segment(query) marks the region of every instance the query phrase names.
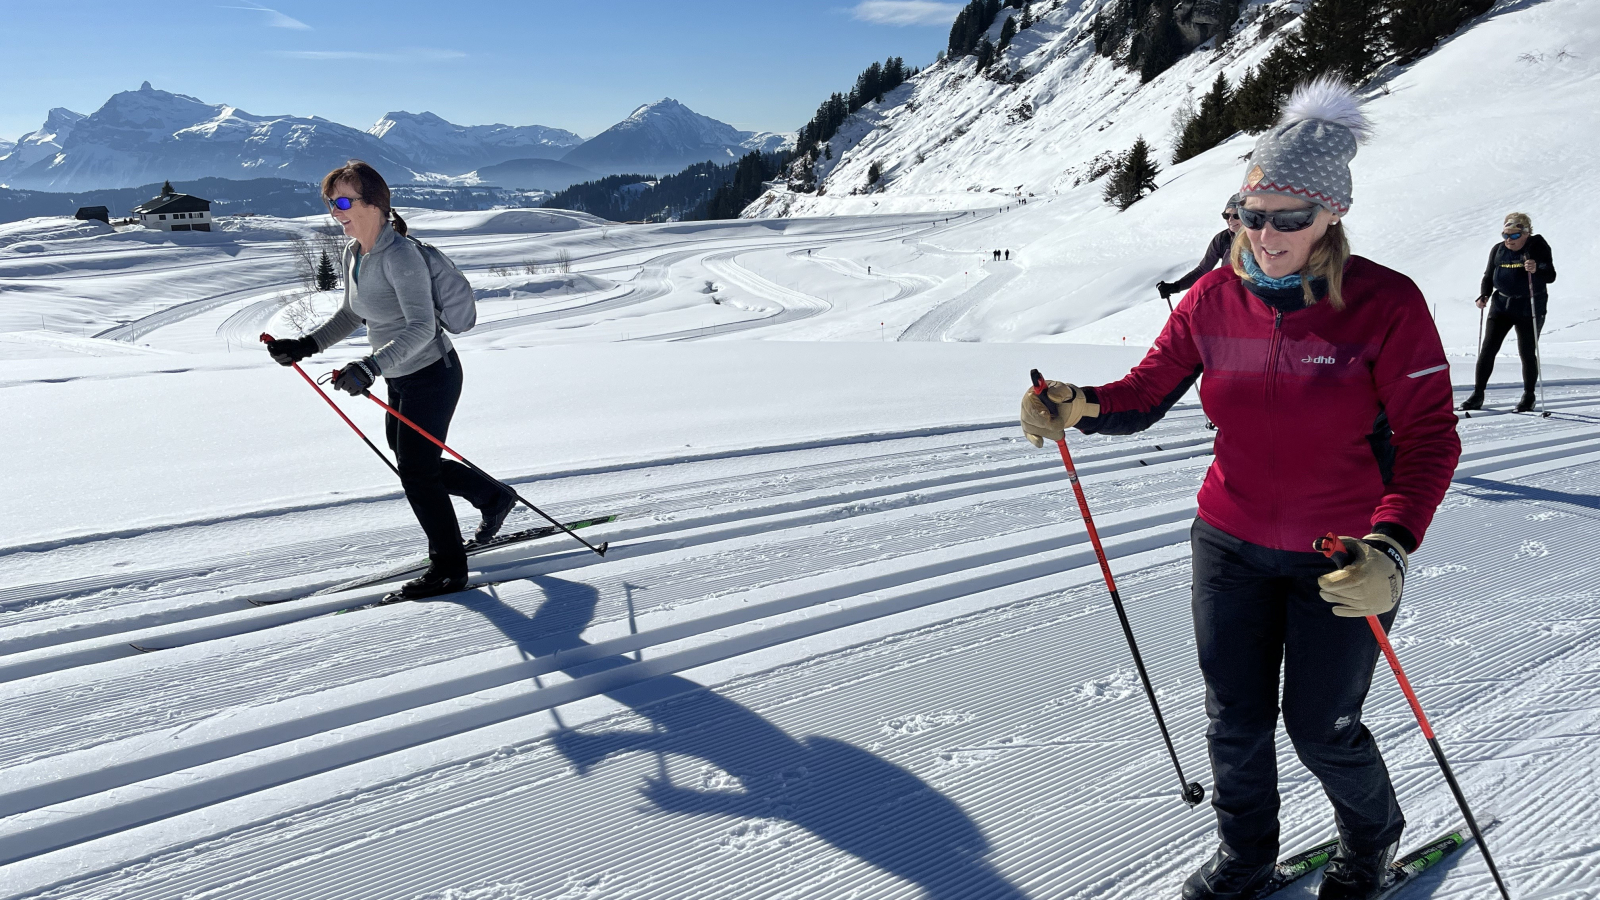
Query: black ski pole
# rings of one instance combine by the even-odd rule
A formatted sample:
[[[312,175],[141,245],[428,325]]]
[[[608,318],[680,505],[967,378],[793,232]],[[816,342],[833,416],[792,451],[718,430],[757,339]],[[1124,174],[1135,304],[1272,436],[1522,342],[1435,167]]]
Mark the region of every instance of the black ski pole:
[[[1532,316],[1533,344],[1535,354],[1536,374],[1539,390],[1539,405],[1541,409],[1541,417],[1547,418],[1551,415],[1546,402],[1542,373],[1542,358],[1539,351],[1542,327],[1542,318],[1538,315],[1534,292],[1534,272],[1528,272],[1530,312]]]
[[[399,473],[397,468],[349,418],[308,374],[295,362],[293,367],[306,381],[328,404],[336,413],[391,470],[399,478]],[[270,334],[262,333],[259,338],[263,344],[274,340]]]
[[[1502,897],[1511,900],[1510,895],[1493,860],[1482,829],[1480,829],[1415,693],[1396,655],[1381,623],[1376,616],[1368,615],[1366,619],[1397,681],[1408,701],[1423,734],[1469,827],[1477,838],[1478,845]],[[1348,550],[1338,536],[1331,532],[1314,542],[1314,549],[1322,553],[1341,567],[1348,564],[1350,557]]]
[[[465,465],[487,478],[495,479],[475,464],[436,438],[396,410],[367,391],[363,391],[362,395],[373,401],[388,413],[449,454]],[[596,547],[568,527],[540,509],[507,485],[515,499],[598,555],[603,557],[609,545],[607,541]]]
[[[1191,782],[1185,777],[1136,642],[1131,626],[1117,588],[1067,445],[1063,436],[1057,444],[1075,494],[1079,508],[1137,670],[1159,728],[1182,787],[1181,797],[1188,806],[1195,807],[1204,799],[1205,791],[1198,782]],[[1035,393],[1052,417],[1058,416],[1058,405],[1048,397],[1046,381],[1038,370],[1034,369],[1030,373]]]

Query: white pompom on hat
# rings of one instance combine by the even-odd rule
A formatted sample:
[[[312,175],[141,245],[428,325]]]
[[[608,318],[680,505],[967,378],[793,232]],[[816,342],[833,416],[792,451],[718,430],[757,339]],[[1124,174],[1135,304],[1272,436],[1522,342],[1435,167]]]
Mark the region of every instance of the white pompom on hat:
[[[1283,108],[1279,123],[1259,138],[1240,193],[1242,198],[1257,194],[1275,194],[1309,201],[1341,216],[1347,213],[1352,203],[1352,183],[1349,165],[1356,154],[1358,145],[1369,137],[1372,128],[1351,88],[1336,77],[1325,75],[1297,88]]]

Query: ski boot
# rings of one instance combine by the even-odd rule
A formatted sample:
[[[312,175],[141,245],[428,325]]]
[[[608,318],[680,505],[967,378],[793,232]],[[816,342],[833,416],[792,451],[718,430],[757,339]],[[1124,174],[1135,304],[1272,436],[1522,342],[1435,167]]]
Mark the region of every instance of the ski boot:
[[[481,511],[482,519],[472,539],[468,544],[469,548],[488,543],[497,534],[516,503],[516,496],[509,488],[505,488],[500,496],[488,507]]]
[[[447,574],[435,561],[424,574],[417,578],[404,583],[399,591],[388,594],[384,599],[385,603],[428,598],[462,591],[466,588],[468,577],[465,571],[455,574]]]
[[[1532,411],[1535,407],[1535,394],[1530,391],[1525,391],[1515,408],[1515,412],[1519,413]]]
[[[1349,850],[1341,840],[1340,847],[1325,868],[1317,900],[1369,900],[1378,896],[1388,885],[1389,866],[1398,851],[1398,841],[1380,850],[1370,853],[1356,853]]]
[[[1460,404],[1459,409],[1465,411],[1473,411],[1482,409],[1484,399],[1484,394],[1482,390],[1475,390]]]
[[[1181,894],[1183,900],[1254,900],[1271,881],[1276,869],[1276,861],[1253,864],[1242,863],[1219,848],[1210,861],[1194,872],[1184,884]]]

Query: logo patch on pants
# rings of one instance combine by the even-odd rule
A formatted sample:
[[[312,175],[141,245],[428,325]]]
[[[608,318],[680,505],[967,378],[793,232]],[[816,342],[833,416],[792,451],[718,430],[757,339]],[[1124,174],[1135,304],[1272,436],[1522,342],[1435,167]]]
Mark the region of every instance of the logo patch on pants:
[[[1347,715],[1348,716],[1341,716],[1335,721],[1333,726],[1335,731],[1340,731],[1349,726],[1352,722],[1352,717]]]

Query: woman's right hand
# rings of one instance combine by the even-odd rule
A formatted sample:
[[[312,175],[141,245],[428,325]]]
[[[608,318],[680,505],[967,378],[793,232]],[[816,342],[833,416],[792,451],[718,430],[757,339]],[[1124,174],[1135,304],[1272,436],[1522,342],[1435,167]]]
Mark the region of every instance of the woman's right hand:
[[[1075,425],[1080,419],[1099,415],[1099,404],[1089,402],[1083,390],[1075,385],[1054,381],[1046,381],[1048,398],[1056,405],[1057,413],[1053,417],[1035,390],[1028,390],[1022,399],[1021,424],[1025,437],[1036,447],[1042,447],[1045,440],[1058,441],[1064,439],[1064,429]]]
[[[311,337],[280,339],[266,341],[266,347],[273,360],[286,367],[293,365],[306,358],[320,351],[316,343]]]
[[[1477,307],[1481,309],[1486,307],[1488,303],[1488,298],[1480,296],[1475,302]]]

